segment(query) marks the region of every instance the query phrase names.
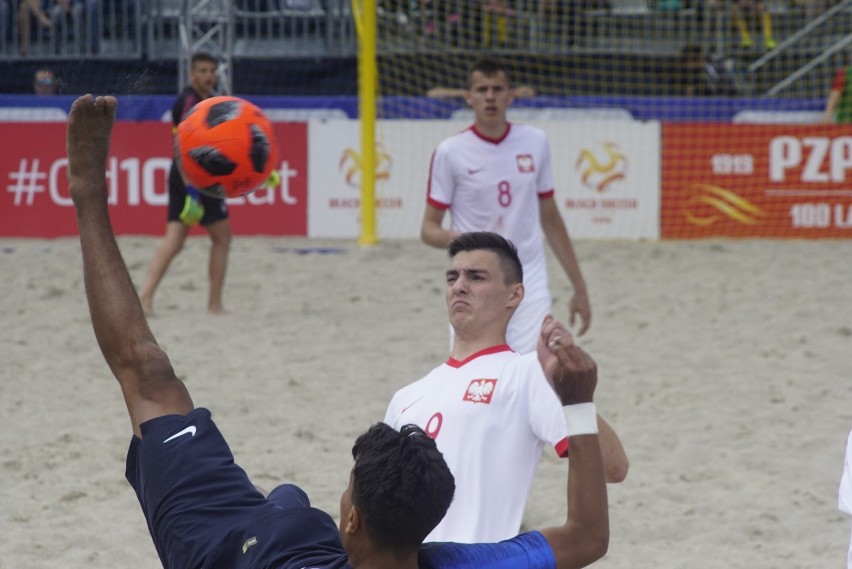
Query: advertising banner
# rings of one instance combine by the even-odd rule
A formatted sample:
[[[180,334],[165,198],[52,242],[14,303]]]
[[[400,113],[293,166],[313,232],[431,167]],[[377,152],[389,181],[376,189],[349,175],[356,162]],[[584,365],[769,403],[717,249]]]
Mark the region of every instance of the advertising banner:
[[[660,152],[660,124],[656,122],[608,121],[553,121],[545,123],[532,123],[547,132],[550,145],[555,187],[555,198],[572,238],[607,239],[655,239],[659,238]]]
[[[378,122],[376,136],[377,143],[376,186],[375,190],[377,234],[379,238],[419,238],[421,221],[425,207],[430,157],[436,145],[445,137],[453,133],[453,125],[448,121],[430,121],[385,120]],[[360,234],[361,172],[360,122],[348,120],[344,121],[329,120],[310,122],[310,156],[311,182],[308,236],[330,238],[355,238]]]
[[[0,175],[4,181],[0,193],[0,237],[24,237],[47,238],[77,235],[77,227],[73,207],[68,191],[65,142],[66,126],[61,123],[7,123],[3,125],[6,150],[0,154]],[[119,122],[114,126],[106,174],[112,223],[117,234],[162,235],[165,229],[168,194],[167,182],[172,153],[170,125],[159,122]],[[262,189],[242,198],[228,200],[233,230],[236,235],[307,235],[307,123],[275,123],[275,131],[279,142],[281,183],[274,189]],[[204,232],[196,227],[192,232]]]
[[[663,129],[661,234],[662,238],[700,238],[713,236],[779,238],[832,238],[852,236],[852,182],[849,178],[852,165],[852,137],[845,126],[807,125],[665,124]]]
[[[573,238],[657,238],[659,226],[659,125],[655,123],[608,121],[580,123],[573,121],[531,122],[548,133],[555,181],[555,197]],[[376,215],[379,238],[419,238],[432,152],[443,139],[470,126],[468,121],[400,120],[382,120],[377,127]],[[309,237],[356,238],[360,229],[360,124],[356,121],[312,121],[310,125],[311,203],[309,210]],[[450,214],[445,217],[445,226],[449,225]]]

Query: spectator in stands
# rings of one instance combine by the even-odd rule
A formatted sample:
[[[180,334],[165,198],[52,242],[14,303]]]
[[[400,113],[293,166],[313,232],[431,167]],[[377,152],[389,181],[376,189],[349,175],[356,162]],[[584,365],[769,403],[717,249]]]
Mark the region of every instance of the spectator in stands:
[[[541,0],[541,12],[544,17],[544,24],[551,34],[557,34],[565,39],[566,45],[570,46],[582,43],[584,38],[588,35],[588,23],[584,12],[591,10],[611,10],[611,2],[607,0]]]
[[[57,79],[54,73],[51,69],[43,68],[37,70],[34,75],[33,88],[34,94],[41,96],[48,96],[56,94],[58,83]]]
[[[18,9],[18,26],[20,45],[19,50],[21,55],[26,55],[29,50],[29,44],[31,37],[31,20],[37,20],[40,29],[49,29],[53,27],[53,21],[44,10],[39,0],[21,0]]]
[[[98,53],[100,36],[100,0],[55,0],[54,4],[49,7],[38,0],[21,0],[18,13],[18,18],[20,41],[20,53],[24,55],[28,54],[31,37],[31,20],[37,20],[39,33],[43,30],[52,30],[57,38],[70,38],[76,34],[83,37],[73,38],[90,53]],[[73,29],[74,33],[66,32],[67,27]],[[58,49],[60,45],[57,41],[54,45]]]
[[[693,43],[684,47],[681,52],[680,87],[681,94],[689,97],[696,96],[734,96],[738,94],[735,80],[726,68],[724,62],[717,56],[711,53],[705,53],[701,46]]]
[[[57,0],[51,12],[52,25],[57,29],[57,34],[61,37],[69,37],[76,34],[83,37],[73,37],[85,52],[99,53],[101,32],[100,27],[100,0]],[[66,26],[70,26],[74,30],[73,34],[65,32]]]
[[[13,12],[11,2],[11,0],[0,0],[0,52],[7,53],[8,47],[12,40],[12,24]]]
[[[817,17],[825,11],[829,0],[798,0],[799,4],[803,5],[806,21],[809,22]]]
[[[167,211],[167,221],[165,237],[157,249],[150,263],[147,276],[139,295],[143,310],[148,314],[153,313],[153,295],[172,261],[181,250],[192,226],[200,223],[209,235],[211,242],[208,270],[210,285],[207,310],[211,314],[222,314],[226,312],[222,300],[229,249],[232,235],[227,204],[224,200],[202,194],[195,188],[184,183],[177,166],[173,163],[169,177],[169,201]],[[196,103],[215,95],[217,60],[209,54],[200,52],[192,55],[190,72],[190,84],[177,99],[172,107],[173,133],[186,114]]]
[[[695,16],[694,21],[695,29],[699,30],[705,27],[706,18],[712,19],[712,14],[721,7],[719,5],[719,0],[683,0],[681,4],[681,9],[686,10],[692,10]]]
[[[849,84],[852,74],[852,66],[844,66],[839,69],[836,74],[826,102],[823,120],[823,124],[848,124],[852,123],[852,89]]]
[[[510,33],[508,31],[507,26],[508,18],[517,18],[519,13],[504,0],[483,0],[483,29],[482,46],[489,47],[493,45],[504,47],[508,45]],[[492,41],[491,37],[495,27],[497,37],[496,41]]]
[[[769,11],[761,0],[734,0],[731,4],[732,18],[740,34],[740,46],[744,48],[751,48],[754,44],[751,36],[749,23],[759,18],[762,24],[763,46],[769,50],[776,48],[777,43],[773,37],[771,15]]]

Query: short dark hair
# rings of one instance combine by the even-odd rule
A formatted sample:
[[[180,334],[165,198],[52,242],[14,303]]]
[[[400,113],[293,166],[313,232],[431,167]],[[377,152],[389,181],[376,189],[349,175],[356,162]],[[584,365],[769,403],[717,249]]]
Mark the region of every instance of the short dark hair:
[[[494,252],[498,257],[505,276],[505,284],[509,285],[523,282],[523,269],[516,248],[512,242],[493,232],[469,232],[461,235],[453,240],[447,248],[448,256],[451,260],[461,251],[487,250]]]
[[[418,547],[443,518],[452,500],[455,488],[454,478],[434,441],[420,428],[414,425],[404,425],[399,432],[385,423],[377,423],[355,441],[352,451],[354,460],[352,502],[364,514],[367,533],[376,545],[397,550]]]
[[[482,57],[475,61],[468,69],[467,79],[468,89],[471,85],[474,72],[479,72],[488,78],[493,77],[502,72],[507,79],[507,83],[511,86],[511,82],[508,71],[504,64],[500,61],[496,59],[488,57]]]
[[[193,67],[199,62],[208,62],[218,67],[218,63],[217,59],[210,54],[206,52],[197,52],[192,55],[191,61],[191,67]]]

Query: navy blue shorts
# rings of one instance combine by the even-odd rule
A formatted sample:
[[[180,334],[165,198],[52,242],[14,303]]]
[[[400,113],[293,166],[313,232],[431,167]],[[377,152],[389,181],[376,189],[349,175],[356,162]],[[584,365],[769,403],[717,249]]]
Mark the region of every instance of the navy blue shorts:
[[[169,195],[167,220],[180,222],[180,214],[185,204],[185,200],[187,196],[186,188],[176,167],[172,165],[169,175]],[[204,213],[200,221],[201,226],[206,226],[215,222],[228,218],[229,214],[227,204],[225,200],[208,196],[206,194],[200,193],[200,200],[204,208]]]
[[[333,569],[348,567],[336,524],[326,513],[310,507],[307,495],[295,485],[277,487],[266,499],[252,484],[244,470],[233,462],[233,456],[226,442],[213,422],[208,409],[198,408],[186,415],[166,415],[141,424],[142,438],[132,437],[127,456],[126,477],[136,492],[160,559],[165,569],[277,567],[284,569],[318,568]]]

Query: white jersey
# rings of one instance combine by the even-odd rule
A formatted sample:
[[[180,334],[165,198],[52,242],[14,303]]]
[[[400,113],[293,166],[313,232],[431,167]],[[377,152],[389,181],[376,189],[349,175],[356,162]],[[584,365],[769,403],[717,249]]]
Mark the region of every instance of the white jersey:
[[[852,514],[852,434],[851,432],[847,440],[847,445],[844,463],[844,468],[839,488],[838,502],[838,506],[840,510],[848,514]],[[850,538],[850,546],[847,555],[847,568],[852,569],[852,538]]]
[[[525,297],[512,320],[507,337],[513,348],[523,352],[534,351],[536,333],[550,308],[550,295],[540,219],[539,199],[553,196],[554,188],[549,149],[545,133],[540,129],[527,125],[510,124],[507,133],[499,140],[486,138],[471,127],[442,141],[433,153],[428,186],[427,200],[430,205],[451,212],[451,230],[460,232],[489,231],[497,233],[508,239],[517,247],[524,274]],[[520,334],[526,339],[523,346],[511,340],[518,335],[513,329],[525,320],[534,322],[531,331]],[[542,306],[544,301],[546,309],[533,317],[525,316],[531,304]]]
[[[384,422],[399,430],[404,424],[416,424],[434,438],[455,478],[456,489],[453,501],[444,519],[428,537],[426,541],[494,542],[510,538],[518,534],[526,502],[544,445],[552,445],[560,456],[567,456],[568,439],[562,406],[546,379],[535,353],[520,355],[505,345],[484,350],[463,361],[450,359],[423,378],[399,390],[392,398]]]

